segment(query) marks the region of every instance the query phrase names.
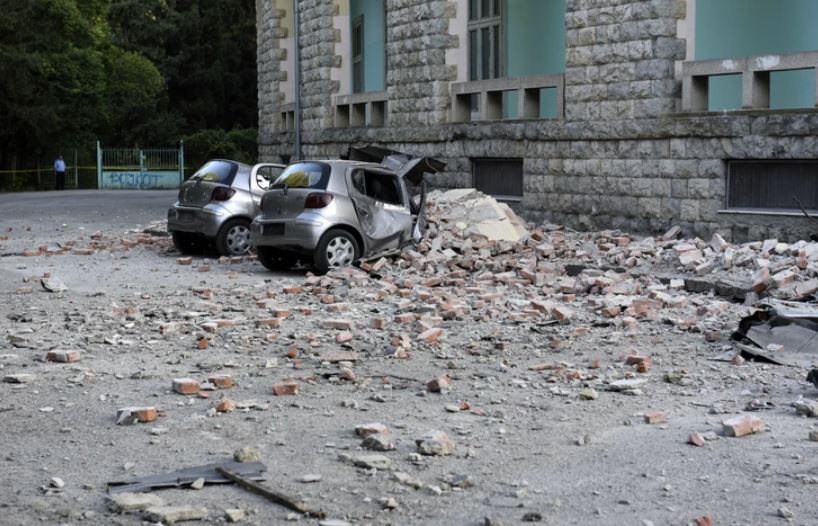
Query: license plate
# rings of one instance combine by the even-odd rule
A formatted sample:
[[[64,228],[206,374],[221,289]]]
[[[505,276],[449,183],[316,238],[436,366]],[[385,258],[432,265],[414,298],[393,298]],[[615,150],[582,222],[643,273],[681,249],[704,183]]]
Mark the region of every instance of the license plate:
[[[284,227],[285,227],[284,223],[270,223],[268,224],[264,224],[262,230],[263,235],[277,236],[284,235]]]
[[[184,211],[181,210],[177,211],[177,219],[180,221],[185,222],[189,222],[193,221],[194,217],[194,216],[193,212],[189,211]]]

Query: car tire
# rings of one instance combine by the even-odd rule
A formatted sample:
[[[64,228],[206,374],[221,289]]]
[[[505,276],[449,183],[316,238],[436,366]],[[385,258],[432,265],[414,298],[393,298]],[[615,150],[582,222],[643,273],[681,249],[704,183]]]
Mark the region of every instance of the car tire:
[[[316,248],[314,255],[314,262],[317,269],[320,274],[324,274],[332,268],[350,266],[360,258],[361,254],[359,245],[353,234],[341,229],[331,229],[323,235]]]
[[[294,254],[278,250],[272,247],[260,246],[255,249],[259,260],[265,268],[271,271],[283,271],[291,269],[297,261],[297,256]]]
[[[226,221],[219,230],[215,240],[216,247],[219,254],[225,256],[242,256],[247,254],[251,248],[250,233],[250,223],[244,219],[237,218]]]
[[[201,240],[198,235],[186,232],[172,231],[172,240],[175,247],[179,252],[185,255],[192,254],[198,254],[201,250]]]

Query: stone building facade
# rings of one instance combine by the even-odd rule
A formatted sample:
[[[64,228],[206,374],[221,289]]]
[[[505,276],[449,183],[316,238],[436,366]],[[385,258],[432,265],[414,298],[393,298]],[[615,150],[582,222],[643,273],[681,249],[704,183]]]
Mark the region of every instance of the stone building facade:
[[[469,9],[481,2],[437,0],[383,0],[385,69],[382,92],[353,92],[349,72],[361,37],[350,16],[350,0],[299,0],[301,90],[294,88],[294,0],[258,0],[259,153],[263,161],[294,159],[295,95],[300,92],[303,158],[335,158],[351,144],[372,143],[416,154],[431,155],[448,163],[448,170],[432,179],[437,187],[473,186],[481,160],[509,160],[497,178],[508,177],[510,187],[520,183],[515,206],[533,220],[559,222],[578,228],[612,228],[653,233],[677,224],[702,238],[717,231],[733,239],[802,237],[815,229],[815,222],[805,218],[795,205],[765,204],[764,189],[731,203],[727,192],[738,194],[742,184],[776,184],[772,178],[781,173],[810,210],[816,205],[808,190],[818,182],[810,177],[811,162],[818,159],[818,114],[811,108],[770,109],[770,76],[782,69],[810,69],[818,63],[814,52],[726,60],[692,61],[696,0],[562,0],[564,16],[564,72],[473,80],[468,71],[475,63],[467,48],[471,42]],[[736,111],[707,111],[708,79],[725,74],[743,75],[744,106]],[[740,161],[800,161],[789,163],[753,164],[749,172],[740,170]],[[555,115],[541,116],[548,96],[556,100]]]

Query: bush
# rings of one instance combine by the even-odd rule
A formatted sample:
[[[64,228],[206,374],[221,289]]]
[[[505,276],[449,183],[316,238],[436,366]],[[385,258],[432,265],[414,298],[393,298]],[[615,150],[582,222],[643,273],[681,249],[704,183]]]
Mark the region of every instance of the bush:
[[[257,129],[236,129],[229,131],[218,129],[203,129],[184,138],[186,165],[194,171],[209,159],[220,158],[234,160],[251,164],[257,162]]]

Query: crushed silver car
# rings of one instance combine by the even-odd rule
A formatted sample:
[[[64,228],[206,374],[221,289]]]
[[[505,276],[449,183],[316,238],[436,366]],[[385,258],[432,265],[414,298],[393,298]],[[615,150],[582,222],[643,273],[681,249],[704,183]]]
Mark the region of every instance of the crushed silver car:
[[[252,220],[258,212],[261,199],[264,193],[285,169],[285,165],[266,163],[257,164],[252,166],[235,161],[218,159],[209,161],[181,186],[177,201],[168,211],[168,230],[172,235],[174,244],[181,253],[197,252],[205,243],[213,243],[220,255],[235,256],[246,254],[251,249],[249,228]]]
[[[326,273],[330,268],[350,265],[358,260],[399,250],[420,237],[426,195],[423,174],[442,171],[446,164],[428,157],[415,158],[401,153],[374,147],[350,148],[347,160],[302,161],[291,164],[263,196],[260,213],[251,224],[251,238],[261,263],[270,270],[282,270],[292,267],[297,261],[312,262],[320,273]],[[414,199],[410,190],[410,184],[418,188],[418,194]]]

